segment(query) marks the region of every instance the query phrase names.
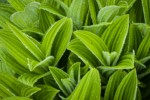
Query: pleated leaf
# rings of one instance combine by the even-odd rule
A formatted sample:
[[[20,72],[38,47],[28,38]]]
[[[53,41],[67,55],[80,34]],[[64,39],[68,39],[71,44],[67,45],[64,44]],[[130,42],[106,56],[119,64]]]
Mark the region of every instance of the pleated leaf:
[[[79,30],[80,31],[75,31],[74,33],[77,38],[93,53],[91,54],[94,54],[98,59],[101,63],[103,65],[107,65],[102,56],[102,52],[104,51],[108,51],[108,49],[106,45],[101,38],[96,35],[92,33],[87,31]]]
[[[50,74],[48,71],[47,73],[40,75],[32,73],[25,73],[18,78],[19,81],[29,86],[33,87],[34,84],[40,79],[44,77],[49,75]]]
[[[84,20],[86,19],[86,15],[88,11],[88,4],[87,0],[73,0],[69,8],[69,10],[67,14],[68,17],[71,17],[75,26],[76,27],[80,29],[83,24],[84,24]]]
[[[43,33],[44,32],[45,33],[50,26],[55,22],[54,16],[48,12],[43,10],[40,10],[39,22],[39,26]]]
[[[119,11],[124,8],[123,7],[117,6],[113,5],[115,6],[107,6],[101,9],[98,14],[97,19],[98,23],[105,22],[110,22],[117,16],[122,14],[123,12]]]
[[[33,100],[30,98],[24,97],[12,96],[13,97],[9,97],[2,99],[5,100]]]
[[[68,100],[73,100],[71,99],[76,100],[100,100],[101,90],[100,76],[98,70],[96,69],[91,69],[88,73],[87,72],[85,76],[84,76],[76,87],[75,89],[68,98]]]
[[[113,65],[115,65],[119,58],[121,53],[124,46],[125,41],[127,36],[129,24],[129,17],[128,15],[124,15],[118,18],[110,25],[109,26],[105,32],[103,33],[102,38],[108,47],[110,51],[111,52],[116,51],[118,55],[114,61]]]
[[[24,10],[25,5],[26,5],[31,2],[35,0],[7,0],[13,7],[15,10],[20,11]]]
[[[56,65],[59,61],[63,55],[66,50],[67,47],[71,38],[73,30],[73,24],[71,19],[69,18],[65,18],[67,19],[61,19],[65,21],[64,25],[63,25],[57,34],[54,41],[53,42],[52,50],[51,55],[53,55],[55,57],[54,61],[54,65]]]
[[[112,69],[133,69],[134,67],[134,55],[132,54],[127,54],[123,56],[119,59],[118,63],[114,66],[113,65],[111,66],[99,66],[103,69],[109,70]]]
[[[27,5],[25,7],[23,11],[18,11],[12,14],[10,18],[11,21],[20,28],[26,30],[24,29],[32,30],[30,29],[34,30],[34,29],[36,30],[40,27],[38,26],[39,24],[38,20],[39,22],[39,9],[40,3],[36,2],[32,2]]]
[[[97,13],[99,9],[97,6],[97,2],[94,0],[88,0],[89,8],[90,13],[93,24],[96,24],[97,22]]]
[[[4,87],[8,89],[4,90],[4,92],[9,90],[11,92],[17,96],[22,96],[29,97],[35,93],[40,90],[40,88],[34,87],[30,87],[26,85],[25,85],[17,80],[15,77],[8,75],[4,73],[1,73],[0,76],[0,84],[4,86]]]
[[[8,24],[8,25],[11,30],[22,43],[25,47],[27,49],[40,61],[41,60],[44,58],[44,55],[40,48],[33,42],[32,41],[29,37],[29,36],[24,33],[16,27],[13,25],[9,23]]]
[[[101,22],[103,23],[96,24],[94,25],[84,26],[84,30],[89,31],[98,35],[99,36],[101,36],[107,28],[111,23],[105,22]]]
[[[137,85],[138,80],[137,82],[136,70],[135,69],[133,70],[126,75],[121,82],[116,91],[114,98],[114,100],[135,100],[136,99]]]
[[[150,55],[150,51],[149,53],[150,49],[150,28],[148,28],[148,29],[145,36],[142,41],[137,51],[136,55],[137,59],[141,59]]]
[[[96,57],[85,47],[87,46],[83,46],[85,45],[78,39],[73,39],[75,40],[72,40],[69,44],[67,49],[74,53],[75,54],[85,63],[90,63],[88,64],[92,67],[94,67],[98,66],[98,61]]]
[[[50,67],[50,71],[55,81],[63,93],[67,96],[69,95],[69,94],[66,88],[63,84],[61,80],[64,79],[68,78],[70,76],[62,70],[55,67]]]
[[[46,56],[46,57],[50,55],[53,51],[53,56],[55,57],[55,65],[59,60],[60,58],[63,54],[65,50],[66,46],[67,45],[69,40],[70,40],[72,32],[72,24],[70,19],[68,18],[64,18],[60,20],[53,24],[52,27],[49,28],[45,35],[43,39],[41,48],[45,54]],[[51,48],[54,48],[56,51],[54,52],[55,51]],[[57,49],[61,51],[57,52],[55,52],[58,50]],[[60,41],[62,40],[62,38],[64,42]],[[67,39],[64,40],[64,38],[65,38]],[[68,28],[69,27],[71,28]],[[63,50],[60,50],[61,49]]]
[[[74,63],[68,70],[69,76],[74,79],[77,83],[80,81],[80,72],[81,74],[80,67],[80,63],[78,62],[76,63]]]
[[[56,15],[62,18],[64,17],[64,13],[60,10],[58,10],[55,6],[46,4],[42,4],[40,7],[40,9],[47,11],[52,14]]]
[[[11,70],[16,71],[14,72],[20,75],[24,73],[28,73],[30,71],[28,69],[18,63],[8,52],[5,51],[7,50],[2,50],[2,49],[1,47],[2,52],[0,52],[1,58],[4,64],[5,62],[6,64]]]
[[[118,70],[120,71],[116,71],[109,79],[108,83],[106,87],[104,98],[104,100],[113,100],[113,99],[115,95],[115,93],[120,83],[124,77],[126,73],[124,71]]]
[[[7,48],[5,49],[7,50],[9,54],[15,58],[18,63],[27,68],[27,58],[34,59],[36,58],[23,46],[23,44],[17,39],[18,38],[9,31],[7,30],[0,30],[0,41],[3,42],[3,48]]]
[[[7,88],[0,84],[0,96],[2,99],[8,97],[15,96],[15,94],[14,94],[7,89]]]
[[[37,92],[34,97],[35,100],[54,100],[54,99],[56,95],[56,94],[60,91],[50,86],[46,85],[41,85],[39,86],[41,89],[41,91]]]
[[[150,11],[149,13],[150,5],[150,1],[148,0],[140,0],[142,1],[142,5],[144,14],[145,23],[149,24],[150,26]]]

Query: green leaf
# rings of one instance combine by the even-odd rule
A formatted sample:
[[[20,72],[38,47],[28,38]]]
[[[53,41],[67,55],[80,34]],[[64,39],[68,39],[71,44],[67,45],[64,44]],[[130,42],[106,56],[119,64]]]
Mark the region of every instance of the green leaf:
[[[100,66],[102,70],[103,69],[109,70],[114,69],[133,69],[134,67],[134,54],[127,54],[123,56],[122,56],[119,60],[117,64],[113,66],[114,65],[110,66]]]
[[[75,89],[68,98],[68,100],[73,100],[71,99],[78,100],[100,100],[101,89],[100,85],[101,86],[100,80],[100,76],[98,70],[97,70],[93,68],[93,69],[90,70],[81,80]]]
[[[71,51],[75,54],[85,63],[87,63],[88,62],[91,67],[95,67],[98,66],[98,61],[96,57],[89,51],[79,39],[76,39],[72,40],[69,44],[67,49]]]
[[[76,27],[80,29],[83,24],[84,24],[84,20],[86,19],[86,15],[88,11],[88,4],[87,0],[73,0],[69,8],[69,10],[67,14],[68,17],[71,17],[75,26]]]
[[[19,81],[29,86],[33,87],[34,84],[40,79],[44,77],[49,75],[51,73],[48,72],[46,73],[45,73],[41,75],[36,74],[32,73],[25,73],[18,78]]]
[[[13,97],[9,97],[2,99],[5,100],[33,100],[31,99],[26,97],[22,97],[12,96]]]
[[[96,24],[97,22],[97,13],[99,9],[98,9],[96,1],[92,0],[88,0],[89,8],[90,13],[93,24]]]
[[[150,5],[150,1],[148,0],[140,0],[142,1],[142,5],[144,14],[145,23],[150,25],[150,11],[149,13]]]
[[[71,94],[74,89],[76,85],[76,81],[72,78],[64,78],[66,79],[61,79],[62,82],[66,89],[69,94]]]
[[[136,99],[137,85],[138,80],[137,82],[136,70],[135,69],[133,70],[126,75],[121,82],[116,91],[114,98],[114,100],[135,100]]]
[[[109,26],[106,31],[102,34],[102,38],[108,47],[110,51],[111,52],[116,51],[118,55],[114,61],[113,64],[114,65],[116,64],[119,58],[121,53],[124,46],[125,41],[128,33],[129,21],[129,17],[128,15],[124,15],[120,17],[113,21],[114,22],[110,25]]]
[[[73,29],[72,23],[71,19],[67,18],[64,18],[56,22],[53,26],[49,28],[42,42],[42,46],[41,47],[44,52],[45,52],[46,56],[49,56],[50,54],[54,56],[55,57],[54,64],[55,65],[56,65],[62,56],[66,49],[69,41],[70,41]]]
[[[50,26],[55,22],[54,16],[48,12],[43,10],[40,10],[39,21],[39,27],[42,31],[43,32],[45,33],[49,27]]]
[[[72,20],[68,18],[64,19],[61,19],[65,21],[64,25],[63,25],[59,31],[59,33],[58,31],[54,41],[53,42],[52,50],[51,55],[53,55],[55,57],[54,64],[55,66],[57,64],[63,55],[66,50],[67,46],[68,45],[72,35],[73,29],[73,27]]]
[[[70,78],[73,78],[78,84],[80,80],[80,63],[78,62],[76,63],[74,63],[68,70],[68,71]]]
[[[150,28],[148,28],[148,29],[145,36],[140,45],[137,51],[136,55],[137,59],[141,59],[150,55]]]
[[[115,72],[109,79],[108,83],[106,87],[104,98],[104,100],[109,100],[113,99],[116,91],[118,87],[118,86],[124,77],[126,73],[123,71],[119,70]]]
[[[41,89],[41,91],[37,92],[34,97],[35,100],[54,100],[54,99],[56,95],[56,94],[60,91],[50,86],[46,85],[41,85],[39,86]]]
[[[106,5],[106,1],[104,0],[96,0],[97,3],[99,7],[99,9],[104,7]]]
[[[107,6],[101,9],[98,14],[97,19],[98,23],[105,22],[110,22],[117,16],[122,14],[123,12],[119,11],[124,8],[123,7],[117,6],[113,5],[115,6]]]
[[[40,3],[36,2],[32,2],[27,5],[25,7],[23,11],[18,11],[11,15],[10,20],[16,25],[20,28],[25,30],[26,29],[33,29],[31,30],[36,29],[40,28],[39,27],[39,9]]]
[[[8,24],[8,25],[11,30],[22,43],[36,58],[40,61],[44,58],[44,55],[40,48],[33,42],[32,41],[29,37],[29,36],[24,33],[16,27],[13,25],[9,23]]]
[[[53,56],[49,56],[47,57],[43,60],[39,62],[31,59],[28,59],[28,66],[30,71],[34,71],[34,70],[42,68],[45,69],[50,65],[53,65],[54,59],[54,57]]]
[[[19,11],[24,10],[25,5],[26,5],[31,2],[35,0],[7,0],[13,7],[15,10]]]
[[[139,46],[139,45],[141,42],[143,38],[142,39],[142,34],[141,33],[138,29],[135,24],[131,24],[130,26],[129,33],[129,51],[133,51],[133,49],[136,53],[137,51],[137,50]]]
[[[5,62],[8,67],[9,65],[9,68],[13,70],[14,71],[16,71],[14,72],[20,75],[24,73],[28,73],[30,71],[28,69],[18,63],[8,52],[7,53],[5,49],[4,51],[1,47],[2,52],[0,52],[0,55],[2,56],[0,56],[4,64]]]
[[[29,97],[41,89],[37,88],[38,87],[30,87],[25,85],[18,81],[15,77],[8,75],[4,73],[1,73],[0,76],[0,84],[4,86],[3,87],[7,88],[8,89],[4,90],[4,92],[9,90],[9,91],[18,96],[22,96]]]
[[[90,32],[81,30],[77,30],[79,31],[75,31],[74,33],[77,38],[92,52],[98,59],[101,63],[103,65],[107,65],[102,56],[102,51],[108,51],[108,49],[106,45],[101,38],[94,34]]]
[[[7,88],[0,84],[0,98],[4,98],[14,96],[16,94],[14,94],[7,89]]]
[[[0,40],[3,44],[2,43],[3,48],[6,48],[7,52],[12,55],[14,59],[15,58],[17,62],[26,68],[28,68],[27,63],[27,58],[34,59],[36,58],[23,46],[23,45],[17,38],[16,36],[9,31],[7,30],[0,30]]]
[[[59,16],[61,18],[65,17],[64,16],[64,13],[60,10],[59,10],[53,5],[46,4],[42,4],[40,7],[40,9],[47,11],[52,14]]]
[[[69,95],[69,94],[66,88],[63,84],[61,80],[67,78],[69,78],[69,75],[62,70],[55,67],[50,67],[50,71],[55,81],[63,93],[67,96]]]
[[[111,23],[105,22],[101,22],[103,23],[96,24],[94,25],[84,26],[84,30],[89,31],[98,35],[99,36],[101,36],[107,28]]]

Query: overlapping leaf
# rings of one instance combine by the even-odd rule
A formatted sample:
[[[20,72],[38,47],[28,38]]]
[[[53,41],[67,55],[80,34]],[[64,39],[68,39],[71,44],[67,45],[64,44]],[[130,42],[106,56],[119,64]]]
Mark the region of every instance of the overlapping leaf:
[[[87,73],[86,74],[81,80],[75,89],[68,98],[68,100],[73,100],[71,99],[78,100],[100,100],[101,88],[100,77],[99,73],[97,69],[92,69]]]
[[[114,100],[135,100],[136,99],[137,85],[138,80],[137,82],[136,70],[135,69],[133,70],[124,77],[117,89],[114,97]]]
[[[29,97],[33,94],[40,90],[40,88],[34,87],[30,87],[25,85],[20,82],[14,77],[11,76],[4,73],[1,73],[0,76],[0,83],[1,87],[0,88],[1,88],[1,92],[5,93],[9,91],[9,93],[14,94],[11,96],[20,96]],[[2,96],[3,98],[3,95]]]
[[[124,46],[125,41],[127,36],[129,24],[129,17],[128,15],[124,15],[120,17],[115,20],[107,29],[104,33],[103,32],[102,38],[108,47],[110,51],[111,52],[116,51],[118,55],[117,56],[113,63],[114,66],[117,62],[119,58],[121,53]]]

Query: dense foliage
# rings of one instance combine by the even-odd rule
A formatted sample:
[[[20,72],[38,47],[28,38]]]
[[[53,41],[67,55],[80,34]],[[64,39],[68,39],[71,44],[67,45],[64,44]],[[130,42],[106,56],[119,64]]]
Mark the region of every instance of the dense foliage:
[[[0,100],[148,100],[150,97],[150,27],[150,0],[0,0]]]

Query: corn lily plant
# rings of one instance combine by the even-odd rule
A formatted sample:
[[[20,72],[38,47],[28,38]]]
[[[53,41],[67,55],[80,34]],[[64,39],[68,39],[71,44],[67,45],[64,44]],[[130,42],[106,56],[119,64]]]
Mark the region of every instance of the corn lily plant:
[[[150,0],[0,0],[0,100],[148,100],[150,96],[150,25]]]

